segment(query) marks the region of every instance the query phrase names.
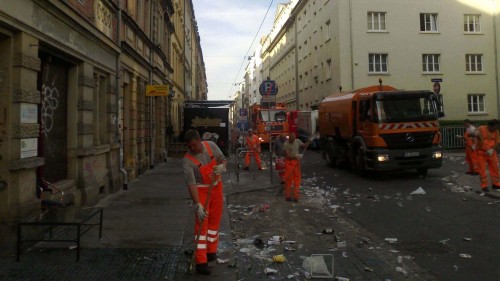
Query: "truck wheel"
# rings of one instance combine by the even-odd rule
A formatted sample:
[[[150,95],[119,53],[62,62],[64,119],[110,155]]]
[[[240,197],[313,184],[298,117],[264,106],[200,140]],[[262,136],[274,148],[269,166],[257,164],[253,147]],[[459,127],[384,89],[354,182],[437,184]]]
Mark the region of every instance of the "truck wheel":
[[[330,146],[328,146],[325,153],[325,158],[326,160],[328,165],[332,167],[335,167],[337,163],[337,161],[336,157],[333,156],[333,148]]]
[[[362,149],[358,147],[357,152],[355,159],[355,171],[360,175],[364,176],[366,171],[365,167],[364,158],[364,154]]]
[[[423,176],[427,175],[428,171],[428,169],[426,168],[421,168],[417,169],[418,176],[419,175],[423,175]]]

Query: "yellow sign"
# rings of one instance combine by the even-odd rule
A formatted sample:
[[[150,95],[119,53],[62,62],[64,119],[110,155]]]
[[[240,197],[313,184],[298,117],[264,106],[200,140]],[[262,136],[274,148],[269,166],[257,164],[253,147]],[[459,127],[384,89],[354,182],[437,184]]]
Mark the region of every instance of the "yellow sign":
[[[169,86],[167,85],[146,85],[146,96],[168,96],[169,92]]]

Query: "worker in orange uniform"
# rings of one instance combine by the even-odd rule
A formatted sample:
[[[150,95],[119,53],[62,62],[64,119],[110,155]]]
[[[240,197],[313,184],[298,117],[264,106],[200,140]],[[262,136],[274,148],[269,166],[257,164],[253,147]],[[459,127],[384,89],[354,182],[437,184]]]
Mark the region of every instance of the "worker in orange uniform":
[[[498,162],[496,148],[499,141],[499,131],[498,133],[499,123],[495,119],[488,122],[487,126],[479,126],[475,132],[475,136],[478,138],[477,145],[477,153],[481,188],[483,192],[489,192],[486,171],[486,164],[488,166],[492,188],[497,191],[500,191],[500,184]]]
[[[474,134],[476,128],[474,127],[469,119],[464,119],[464,127],[466,128],[465,132],[463,136],[458,136],[456,137],[463,138],[465,146],[466,160],[468,164],[468,170],[466,174],[474,175],[478,175],[478,169],[479,171],[478,162],[476,149],[477,147],[476,142],[476,138]]]
[[[304,154],[299,154],[300,148],[307,148],[309,141],[305,144],[300,140],[296,138],[295,133],[290,133],[288,141],[284,144],[285,158],[285,172],[284,176],[285,180],[285,185],[284,192],[286,201],[291,201],[298,202],[299,198],[299,192],[301,181],[301,173],[300,160]]]
[[[215,261],[217,258],[218,234],[223,208],[223,190],[221,174],[226,170],[226,160],[222,152],[214,142],[210,141],[201,141],[199,133],[195,130],[190,130],[185,133],[184,138],[188,151],[184,156],[183,163],[184,177],[189,190],[190,195],[195,207],[196,224],[195,225],[195,238],[196,246],[195,255],[196,271],[200,274],[209,275],[208,261]]]
[[[258,136],[254,134],[252,129],[248,129],[248,135],[246,138],[246,144],[248,151],[246,154],[245,159],[245,165],[244,170],[248,170],[250,165],[251,157],[255,157],[254,158],[259,170],[262,170],[262,165],[260,157],[261,146],[260,145],[260,140]]]

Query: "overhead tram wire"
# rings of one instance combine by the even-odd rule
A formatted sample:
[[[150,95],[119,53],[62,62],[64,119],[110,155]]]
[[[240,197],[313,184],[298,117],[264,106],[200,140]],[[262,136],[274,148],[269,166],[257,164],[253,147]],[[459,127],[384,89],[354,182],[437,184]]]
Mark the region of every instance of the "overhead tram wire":
[[[274,1],[275,0],[271,0],[271,1],[262,21],[254,38],[249,48],[246,53],[245,57],[244,57],[236,76],[232,85],[229,91],[228,96],[231,96],[231,94],[233,87],[236,83],[236,81],[238,78],[240,72],[245,62],[252,47],[256,40],[266,18]]]

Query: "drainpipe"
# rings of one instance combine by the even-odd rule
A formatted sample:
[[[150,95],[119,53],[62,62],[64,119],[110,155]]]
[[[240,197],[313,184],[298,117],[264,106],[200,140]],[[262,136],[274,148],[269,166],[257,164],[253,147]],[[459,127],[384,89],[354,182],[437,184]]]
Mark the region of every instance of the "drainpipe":
[[[493,1],[493,28],[494,44],[495,74],[495,80],[497,103],[497,115],[499,119],[500,117],[500,92],[499,79],[498,74],[499,76],[498,63],[498,52],[497,36],[496,15],[496,10],[497,8],[496,1]]]
[[[352,2],[353,1],[349,0],[349,22],[350,42],[350,57],[351,81],[351,89],[354,89],[354,68],[353,49],[353,45],[352,20]]]
[[[119,127],[120,118],[123,118],[123,113],[120,108],[120,86],[121,64],[121,50],[117,57],[116,64],[116,82],[115,84],[117,96],[117,100],[116,104],[117,108],[117,113],[118,117],[116,126],[118,127],[118,133],[120,137],[120,152],[119,163],[120,171],[123,175],[123,190],[128,190],[128,174],[124,167],[124,156],[123,133],[123,129]],[[119,6],[118,11],[117,37],[119,47],[121,44],[120,30],[120,26],[122,21],[121,10]],[[120,112],[122,113],[120,117]],[[123,95],[123,89],[122,92]]]
[[[299,79],[298,81],[299,75],[299,71],[298,66],[299,68],[298,61],[298,40],[297,35],[298,37],[297,24],[297,18],[298,17],[294,16],[294,26],[295,40],[294,38],[295,44],[295,92],[296,106],[296,110],[299,110]]]
[[[153,120],[154,116],[153,107],[154,97],[149,97],[149,110],[150,120],[149,129],[150,151],[150,169],[154,169],[154,143],[153,145],[154,137],[154,130],[153,128],[154,124]],[[151,18],[155,18],[153,6],[153,2],[150,2],[150,21],[149,19],[150,29],[150,38],[154,38],[153,29],[153,22]],[[154,52],[150,52],[150,56],[149,84],[152,85],[153,83],[153,58]],[[155,38],[157,39],[153,41],[153,50],[156,50],[157,44],[156,40],[159,41],[159,38]],[[158,28],[159,30],[159,25]]]

